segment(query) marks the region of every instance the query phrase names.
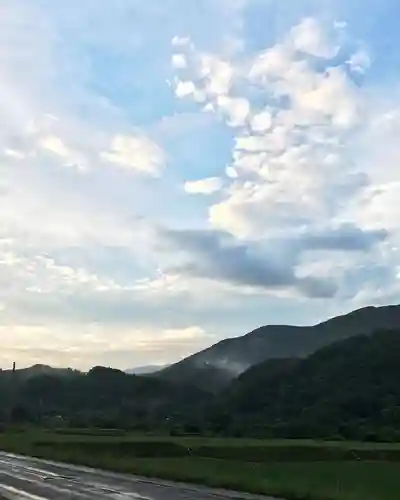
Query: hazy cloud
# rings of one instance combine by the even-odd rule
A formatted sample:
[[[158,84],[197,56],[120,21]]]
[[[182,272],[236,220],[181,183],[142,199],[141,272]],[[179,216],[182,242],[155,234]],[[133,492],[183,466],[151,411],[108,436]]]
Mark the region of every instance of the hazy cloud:
[[[218,191],[222,188],[223,184],[222,180],[217,177],[211,177],[203,179],[194,181],[189,181],[185,182],[184,187],[185,191],[190,194],[203,194],[205,195],[214,193]]]

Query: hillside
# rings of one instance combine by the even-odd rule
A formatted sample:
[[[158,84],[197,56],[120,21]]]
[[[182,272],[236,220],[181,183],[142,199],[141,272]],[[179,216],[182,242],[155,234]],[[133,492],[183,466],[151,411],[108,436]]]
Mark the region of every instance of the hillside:
[[[56,373],[38,374],[27,377],[15,377],[10,385],[10,372],[0,372],[0,422],[29,423],[46,423],[56,421],[56,425],[68,425],[72,427],[131,428],[153,431],[169,431],[173,433],[202,433],[233,436],[268,437],[340,438],[360,440],[400,440],[400,328],[393,330],[384,330],[366,335],[356,335],[321,348],[307,357],[268,359],[250,368],[214,395],[186,382],[169,382],[160,377],[130,375],[115,369],[96,367],[86,373],[76,373],[72,376],[61,376]]]
[[[130,375],[115,369],[100,367],[95,367],[87,373],[75,373],[75,376],[61,376],[57,370],[46,373],[37,373],[27,377],[20,376],[18,372],[10,385],[10,372],[0,372],[0,421],[11,418],[16,421],[35,422],[58,416],[71,425],[80,426],[90,425],[123,427],[127,425],[150,427],[173,416],[178,420],[182,420],[183,416],[200,409],[209,396],[199,389],[185,383],[173,384],[164,380],[150,377]]]
[[[400,334],[399,330],[377,332],[372,335],[360,335],[325,347],[303,360],[268,360],[250,369],[233,382],[219,397],[210,416],[211,421],[219,422],[226,432],[238,432],[248,435],[258,435],[282,437],[321,437],[361,439],[400,439]]]
[[[397,328],[400,324],[400,306],[387,306],[383,307],[369,307],[357,310],[345,315],[333,318],[317,325],[303,327],[295,326],[275,325],[263,326],[241,337],[224,340],[169,367],[156,373],[156,375],[170,381],[177,381],[184,380],[207,390],[218,391],[247,369],[268,359],[277,358],[304,358],[322,347],[337,341],[361,334],[369,334],[376,330]]]

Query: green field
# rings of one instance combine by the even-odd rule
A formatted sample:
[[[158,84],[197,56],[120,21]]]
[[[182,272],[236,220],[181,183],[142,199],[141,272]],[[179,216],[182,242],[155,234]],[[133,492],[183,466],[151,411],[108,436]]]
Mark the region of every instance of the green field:
[[[142,475],[192,482],[278,496],[292,500],[398,500],[400,496],[400,444],[374,444],[368,443],[272,440],[268,441],[236,439],[194,438],[178,438],[137,435],[110,430],[98,431],[89,430],[48,431],[32,429],[0,433],[0,448],[7,451]]]

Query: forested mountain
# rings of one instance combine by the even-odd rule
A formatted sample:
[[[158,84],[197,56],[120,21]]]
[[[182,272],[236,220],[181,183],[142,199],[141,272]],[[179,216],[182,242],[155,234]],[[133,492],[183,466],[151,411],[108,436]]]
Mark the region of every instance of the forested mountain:
[[[44,374],[28,377],[20,377],[18,373],[0,373],[0,395],[2,419],[7,420],[38,422],[56,418],[70,425],[88,425],[132,427],[136,425],[145,427],[157,425],[172,417],[183,421],[185,416],[196,410],[209,398],[208,394],[195,387],[185,384],[172,384],[161,379],[130,375],[118,370],[96,366],[86,374],[76,373],[72,376],[66,376],[60,372],[51,374]]]
[[[306,359],[296,359],[268,360],[244,373],[219,397],[214,406],[213,419],[223,423],[222,427],[230,432],[249,435],[293,437],[340,437],[356,439],[375,438],[400,439],[400,330],[380,331],[370,336],[363,335],[350,338],[320,349]]]
[[[320,348],[339,340],[361,334],[369,334],[379,329],[391,329],[400,327],[400,306],[386,306],[384,307],[368,307],[337,317],[316,325],[303,327],[279,325],[263,326],[241,337],[224,340],[215,345],[166,368],[155,374],[169,381],[176,381],[185,380],[206,390],[211,390],[215,392],[226,386],[235,378],[249,368],[268,359],[281,358],[303,358],[311,354]]]
[[[182,374],[180,380],[175,373],[164,370],[155,375],[137,376],[110,368],[96,367],[86,373],[69,370],[53,369],[39,365],[26,370],[0,371],[0,420],[6,425],[13,423],[33,423],[49,425],[130,428],[177,433],[206,433],[235,436],[314,437],[389,440],[400,440],[400,323],[397,319],[399,307],[365,309],[309,328],[281,327],[266,327],[241,338],[227,341],[188,359],[172,368]],[[212,363],[206,369],[196,368],[196,357],[211,356],[216,360],[229,355],[230,361],[253,360],[253,366],[243,371],[236,365],[236,378],[233,369],[222,377]],[[201,384],[193,383],[193,373],[204,376]],[[371,329],[381,323],[393,325],[390,329]],[[221,382],[211,390],[207,387],[216,377]],[[256,345],[267,350],[257,354]],[[324,345],[316,350],[317,343]],[[238,350],[241,344],[244,352]]]

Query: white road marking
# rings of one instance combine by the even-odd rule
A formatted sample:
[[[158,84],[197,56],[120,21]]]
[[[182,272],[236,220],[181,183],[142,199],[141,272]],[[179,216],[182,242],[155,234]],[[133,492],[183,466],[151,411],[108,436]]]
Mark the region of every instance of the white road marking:
[[[8,500],[48,500],[44,497],[39,496],[30,494],[22,490],[17,489],[11,486],[0,484],[0,492],[3,497]]]

